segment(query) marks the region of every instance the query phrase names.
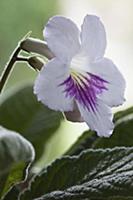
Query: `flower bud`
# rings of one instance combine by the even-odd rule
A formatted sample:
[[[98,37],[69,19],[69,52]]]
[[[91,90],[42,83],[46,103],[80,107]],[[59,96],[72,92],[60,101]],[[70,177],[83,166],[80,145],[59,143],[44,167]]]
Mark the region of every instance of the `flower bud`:
[[[33,69],[38,70],[40,71],[44,64],[41,60],[35,57],[31,57],[28,59],[28,63]]]
[[[25,39],[25,40],[21,42],[20,46],[22,50],[29,52],[33,52],[44,56],[49,59],[51,59],[55,56],[53,54],[48,47],[46,43],[38,39],[32,38],[29,38]]]

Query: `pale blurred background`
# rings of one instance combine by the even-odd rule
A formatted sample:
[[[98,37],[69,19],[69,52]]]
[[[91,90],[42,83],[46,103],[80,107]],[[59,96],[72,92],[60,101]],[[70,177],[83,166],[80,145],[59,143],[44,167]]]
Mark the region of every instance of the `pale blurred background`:
[[[43,39],[42,32],[44,26],[47,21],[51,16],[56,15],[61,15],[66,16],[70,18],[76,22],[79,27],[82,23],[83,19],[86,14],[94,14],[99,16],[103,22],[106,28],[108,44],[106,52],[106,56],[112,59],[116,64],[125,77],[127,86],[126,89],[126,100],[125,104],[116,110],[121,110],[132,105],[133,101],[133,55],[133,0],[75,0],[25,0],[21,1],[15,0],[0,0],[0,74],[3,68],[14,48],[16,47],[17,43],[27,32],[32,31],[32,37]],[[51,140],[48,144],[46,150],[47,153],[43,161],[47,163],[65,151],[87,127],[83,124],[75,124],[64,122],[58,132]],[[17,64],[10,78],[6,88],[6,92],[11,91],[14,87],[34,81],[37,73],[28,68],[26,64]],[[58,146],[55,145],[58,143]]]

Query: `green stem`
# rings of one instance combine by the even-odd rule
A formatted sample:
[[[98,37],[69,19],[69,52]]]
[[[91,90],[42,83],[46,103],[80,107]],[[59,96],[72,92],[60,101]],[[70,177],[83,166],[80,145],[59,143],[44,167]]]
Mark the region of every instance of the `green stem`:
[[[29,59],[26,57],[18,57],[17,56],[16,61],[28,62]]]
[[[13,53],[8,63],[7,64],[3,73],[0,80],[0,92],[1,94],[2,90],[4,87],[8,78],[13,67],[13,66],[17,60],[17,57],[19,53],[21,50],[20,46],[19,48],[18,46]]]

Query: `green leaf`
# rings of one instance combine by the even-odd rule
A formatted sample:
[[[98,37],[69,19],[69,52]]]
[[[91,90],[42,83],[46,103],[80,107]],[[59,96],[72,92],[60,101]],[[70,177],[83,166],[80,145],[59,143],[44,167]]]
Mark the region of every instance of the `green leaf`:
[[[44,150],[44,145],[48,138],[59,128],[62,117],[62,115],[60,112],[56,112],[49,109],[37,101],[35,96],[33,93],[33,87],[31,86],[27,86],[16,91],[7,97],[0,105],[0,124],[7,128],[11,130],[14,130],[20,133],[27,139],[32,143],[35,148],[36,152],[36,159],[38,159],[41,155]]]
[[[40,199],[55,200],[55,199],[62,200],[76,200],[80,199],[85,200],[93,199],[97,200],[98,199],[102,200],[107,199],[111,199],[113,200],[119,198],[119,199],[131,198],[133,199],[133,148],[118,147],[113,149],[101,149],[93,150],[91,149],[83,152],[78,156],[68,156],[58,159],[45,169],[37,176],[35,178],[31,184],[31,188],[22,195],[20,199],[23,200],[32,200],[40,197]]]
[[[0,197],[6,193],[13,185],[25,179],[25,178],[27,174],[27,170],[29,166],[34,159],[34,149],[30,143],[27,140],[17,133],[12,131],[10,131],[4,128],[0,127]]]
[[[64,155],[77,155],[83,151],[83,150],[91,148],[94,142],[98,137],[94,131],[90,131],[92,130],[88,131],[85,131],[77,140]]]
[[[12,200],[19,200],[20,191],[21,190],[17,189],[17,186],[13,186],[10,190],[4,197],[2,200],[11,200],[12,197]]]
[[[114,117],[114,120],[115,122],[120,119],[128,115],[133,114],[133,107],[130,107],[122,111],[117,112]]]

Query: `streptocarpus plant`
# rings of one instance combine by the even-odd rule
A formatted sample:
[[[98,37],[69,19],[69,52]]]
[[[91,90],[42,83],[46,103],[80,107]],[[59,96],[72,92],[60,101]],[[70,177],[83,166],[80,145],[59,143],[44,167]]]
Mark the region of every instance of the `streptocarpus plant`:
[[[27,62],[33,68],[39,72],[34,85],[34,91],[39,102],[40,100],[44,105],[53,110],[63,112],[66,119],[75,122],[86,122],[88,126],[91,130],[96,132],[99,137],[110,137],[114,129],[113,116],[111,112],[111,108],[124,103],[125,80],[114,63],[109,59],[104,57],[106,46],[106,35],[104,26],[99,18],[93,15],[87,15],[84,20],[80,31],[77,27],[70,19],[60,16],[56,16],[51,18],[46,25],[43,32],[45,41],[28,37],[22,40],[12,55],[1,77],[0,86],[0,91],[2,91],[12,68],[15,62]],[[14,179],[13,174],[18,175],[21,170],[25,172],[23,168],[18,170],[15,174],[13,170],[17,168],[9,167],[9,178],[6,173],[5,180],[0,182],[2,185],[1,197],[5,200],[15,199],[24,200],[41,200],[70,199],[75,200],[79,199],[83,200],[90,199],[133,199],[133,151],[131,140],[130,147],[114,147],[120,146],[120,140],[125,141],[124,127],[132,127],[133,118],[132,115],[132,108],[120,114],[115,123],[115,128],[114,135],[115,139],[109,139],[108,145],[114,148],[94,149],[99,145],[104,146],[103,138],[100,140],[94,133],[89,131],[82,135],[67,154],[54,162],[46,168],[43,169],[40,173],[35,175],[30,184],[25,185],[25,183],[18,185]],[[29,131],[37,133],[31,127],[32,123],[38,126],[35,128],[40,130],[39,123],[43,121],[38,117],[42,114],[40,110],[39,114],[34,113],[39,119],[35,118],[30,125]],[[22,50],[31,53],[26,58],[19,55]],[[82,149],[79,154],[75,153],[80,145],[82,145]],[[4,151],[3,152],[7,150],[5,141],[2,141]],[[22,173],[16,180],[23,181]],[[11,152],[14,156],[16,142]],[[131,129],[126,133],[131,136]],[[125,146],[128,146],[129,141],[127,141]],[[49,122],[48,129],[51,131]],[[117,133],[120,137],[115,137]],[[32,57],[31,52],[35,54]],[[3,159],[4,153],[1,153]],[[47,116],[49,112],[45,112]],[[119,134],[119,130],[123,134]],[[38,108],[38,104],[35,106]]]
[[[102,23],[98,17],[93,15],[88,15],[85,17],[80,31],[74,23],[69,19],[59,16],[54,17],[49,20],[44,29],[44,37],[46,41],[46,44],[40,42],[27,44],[22,43],[21,47],[28,51],[28,50],[43,54],[45,56],[51,60],[46,64],[34,63],[36,68],[41,70],[35,82],[34,88],[34,92],[37,96],[38,100],[42,102],[51,109],[58,111],[65,112],[67,119],[74,121],[84,121],[88,124],[89,128],[97,132],[98,136],[109,137],[112,133],[114,127],[112,121],[113,117],[111,111],[111,107],[118,106],[124,102],[125,80],[115,65],[111,60],[104,57],[103,58],[106,46],[106,35],[104,27]],[[17,61],[30,61],[23,58],[16,58]],[[20,46],[18,50],[20,51]]]

